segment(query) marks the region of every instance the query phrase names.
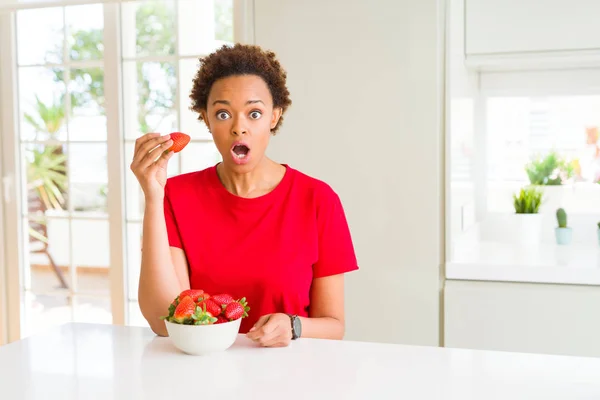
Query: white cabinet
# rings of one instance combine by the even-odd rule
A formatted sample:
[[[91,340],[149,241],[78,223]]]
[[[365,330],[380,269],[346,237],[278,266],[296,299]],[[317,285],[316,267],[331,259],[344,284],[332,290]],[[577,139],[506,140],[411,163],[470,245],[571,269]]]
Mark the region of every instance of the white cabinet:
[[[466,34],[465,43],[467,56],[474,55],[493,55],[527,53],[587,51],[600,50],[600,0],[465,0],[465,26]]]
[[[445,305],[445,346],[449,347],[521,352],[600,357],[600,287],[596,286],[533,284],[486,282],[446,281],[444,301]]]

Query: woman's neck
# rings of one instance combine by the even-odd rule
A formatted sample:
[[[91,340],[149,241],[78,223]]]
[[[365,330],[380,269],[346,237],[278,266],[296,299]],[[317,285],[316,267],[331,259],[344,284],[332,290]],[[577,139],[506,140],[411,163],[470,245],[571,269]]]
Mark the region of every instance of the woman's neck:
[[[244,173],[238,173],[230,169],[223,162],[217,165],[217,173],[221,182],[228,191],[237,196],[247,198],[253,198],[261,196],[273,190],[281,181],[285,173],[285,167],[265,157],[252,171]]]

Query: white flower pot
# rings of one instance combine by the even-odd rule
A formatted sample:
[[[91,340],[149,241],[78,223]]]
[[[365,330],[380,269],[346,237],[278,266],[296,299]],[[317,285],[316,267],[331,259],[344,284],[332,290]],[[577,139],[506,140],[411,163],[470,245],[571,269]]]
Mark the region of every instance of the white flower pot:
[[[538,246],[541,242],[541,237],[543,216],[540,214],[514,214],[513,217],[512,239],[514,243],[520,246]]]

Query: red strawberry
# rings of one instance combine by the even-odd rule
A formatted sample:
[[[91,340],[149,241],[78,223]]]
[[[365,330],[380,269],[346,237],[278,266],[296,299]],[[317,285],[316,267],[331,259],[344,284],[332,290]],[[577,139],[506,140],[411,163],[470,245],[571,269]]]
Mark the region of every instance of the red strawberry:
[[[247,305],[245,297],[237,301],[233,302],[227,305],[225,309],[225,317],[231,320],[235,320],[241,318],[247,317],[248,316],[247,312],[251,309]]]
[[[177,306],[178,306],[180,297],[178,296],[173,300],[168,309],[169,313],[168,316],[161,316],[160,319],[163,320],[171,320],[171,319],[173,316]]]
[[[184,133],[180,132],[174,132],[170,134],[170,138],[173,142],[173,145],[167,150],[170,150],[176,153],[180,152],[184,148],[185,148],[190,141],[190,136]]]
[[[187,297],[182,298],[175,310],[172,319],[173,322],[181,323],[182,324],[190,321],[196,310],[196,304],[190,296],[185,296]]]
[[[180,293],[179,298],[182,298],[186,296],[190,296],[194,302],[198,302],[199,301],[199,297],[204,294],[204,291],[200,289],[187,289],[189,290],[185,290]]]
[[[222,307],[211,299],[201,301],[198,305],[199,307],[208,312],[214,317],[218,316],[223,312]]]
[[[233,302],[234,302],[234,300],[232,296],[228,294],[219,294],[212,296],[212,300],[221,305],[227,305]]]
[[[212,296],[207,293],[203,293],[198,300],[198,301],[207,300],[211,298],[211,297]]]
[[[215,324],[219,324],[229,322],[229,320],[225,317],[221,315],[217,317],[217,322],[216,320]]]

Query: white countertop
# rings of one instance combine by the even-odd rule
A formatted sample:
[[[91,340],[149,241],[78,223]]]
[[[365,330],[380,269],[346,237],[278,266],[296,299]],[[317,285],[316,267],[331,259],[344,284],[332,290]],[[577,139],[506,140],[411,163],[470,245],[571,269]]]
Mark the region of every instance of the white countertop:
[[[540,244],[536,246],[524,246],[520,247],[509,243],[478,241],[467,241],[456,244],[452,252],[451,261],[446,263],[446,279],[546,283],[590,285],[600,285],[600,246],[596,246],[572,244],[567,246],[563,246],[555,244]]]
[[[122,399],[278,399],[511,399],[600,399],[600,359],[480,351],[355,342],[302,339],[285,348],[258,348],[243,336],[227,351],[206,357],[189,356],[176,350],[167,338],[158,338],[147,328],[84,324],[67,324],[43,334],[0,347],[0,398],[4,400],[35,399],[53,400]]]

